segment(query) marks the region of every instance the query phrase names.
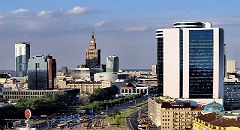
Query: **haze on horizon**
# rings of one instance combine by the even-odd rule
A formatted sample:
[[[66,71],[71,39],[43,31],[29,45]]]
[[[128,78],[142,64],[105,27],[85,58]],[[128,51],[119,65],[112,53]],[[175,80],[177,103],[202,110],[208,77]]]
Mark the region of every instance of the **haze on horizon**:
[[[81,64],[85,64],[85,49],[89,49],[89,44],[92,29],[94,29],[95,37],[98,49],[101,49],[101,64],[106,64],[106,56],[115,55],[119,57],[120,65],[120,69],[150,69],[152,64],[156,64],[157,56],[157,44],[155,36],[155,30],[159,28],[171,28],[174,22],[189,20],[196,20],[200,22],[204,22],[208,21],[212,22],[213,27],[223,28],[225,35],[225,43],[227,46],[227,59],[237,61],[237,67],[240,67],[240,1],[236,0],[229,1],[221,0],[215,0],[189,1],[185,0],[159,1],[148,1],[140,0],[136,1],[118,0],[113,1],[97,0],[70,0],[66,1],[62,0],[38,0],[34,1],[28,0],[0,0],[0,70],[14,70],[14,44],[20,42],[30,42],[31,46],[31,57],[40,54],[51,54],[56,60],[58,70],[63,66],[70,68],[76,67]]]

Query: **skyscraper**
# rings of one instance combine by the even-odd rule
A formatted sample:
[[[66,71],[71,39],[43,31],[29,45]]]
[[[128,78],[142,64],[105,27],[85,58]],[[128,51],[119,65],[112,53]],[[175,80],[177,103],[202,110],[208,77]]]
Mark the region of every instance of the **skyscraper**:
[[[29,68],[28,69],[28,87],[29,89],[40,90],[54,89],[54,79],[56,76],[56,60],[51,57],[53,56],[51,56],[38,55],[31,58],[28,63]]]
[[[236,60],[227,60],[227,73],[236,73]]]
[[[21,43],[16,43],[15,46],[15,71],[17,76],[26,76],[27,74],[28,65],[28,61],[30,58],[30,43],[28,42],[19,42]]]
[[[158,87],[158,91],[160,95],[166,95],[175,98],[223,98],[223,86],[224,64],[224,30],[221,28],[212,28],[210,22],[185,21],[183,22],[178,22],[174,23],[174,28],[162,29],[156,29],[157,47],[157,65]]]
[[[86,63],[86,67],[89,68],[99,68],[100,66],[101,56],[100,58],[101,54],[100,55],[101,51],[100,49],[96,49],[96,44],[94,36],[94,32],[92,32],[92,37],[89,44],[89,49],[86,49],[85,51]]]
[[[108,56],[106,59],[106,71],[109,72],[118,72],[119,70],[119,58],[116,56]]]

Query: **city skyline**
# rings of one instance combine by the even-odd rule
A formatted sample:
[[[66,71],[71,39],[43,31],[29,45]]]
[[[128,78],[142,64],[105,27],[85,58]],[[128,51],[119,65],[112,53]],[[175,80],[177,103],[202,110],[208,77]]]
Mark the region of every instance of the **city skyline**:
[[[15,0],[0,0],[0,70],[14,70],[14,47],[15,43],[24,42],[30,42],[31,46],[31,57],[40,54],[51,54],[56,60],[58,70],[63,66],[72,68],[85,63],[85,55],[84,51],[88,48],[92,29],[94,29],[97,48],[101,50],[101,63],[106,64],[105,60],[107,56],[114,55],[118,56],[121,60],[119,69],[142,69],[151,68],[151,64],[157,64],[157,46],[155,36],[156,29],[161,28],[167,28],[172,27],[174,22],[180,22],[186,20],[195,20],[203,22],[212,22],[213,27],[223,28],[225,33],[225,37],[224,41],[227,46],[227,60],[236,60],[237,67],[240,68],[240,4],[238,0],[234,0],[230,2],[221,0],[216,0],[210,1],[204,0],[200,2],[198,1],[156,1],[152,2],[146,1],[106,1],[102,0],[96,1],[92,0],[86,1],[81,0],[77,1],[72,0],[67,2],[63,0],[41,1],[22,0],[20,3]]]

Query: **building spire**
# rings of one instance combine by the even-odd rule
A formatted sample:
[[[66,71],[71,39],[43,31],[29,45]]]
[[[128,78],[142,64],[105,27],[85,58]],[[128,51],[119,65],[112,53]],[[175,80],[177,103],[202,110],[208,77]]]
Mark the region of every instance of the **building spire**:
[[[92,39],[94,39],[94,29],[92,29]]]

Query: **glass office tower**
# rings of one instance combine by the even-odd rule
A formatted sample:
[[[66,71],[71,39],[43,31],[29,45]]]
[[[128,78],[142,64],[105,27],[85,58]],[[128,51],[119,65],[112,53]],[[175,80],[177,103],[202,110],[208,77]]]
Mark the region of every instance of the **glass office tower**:
[[[35,56],[30,59],[28,65],[29,66],[28,71],[28,88],[30,89],[37,90],[41,90],[54,89],[54,79],[56,76],[56,60],[51,57],[53,56],[49,56],[39,55],[37,56]]]
[[[28,42],[19,42],[21,43],[16,43],[15,46],[15,68],[16,76],[20,76],[20,77],[28,75],[27,74],[28,65],[28,61],[30,58],[30,43]]]
[[[156,29],[157,47],[157,62],[158,88],[159,94],[165,96],[170,96],[176,98],[223,98],[223,86],[224,64],[224,33],[223,29],[219,28],[212,28],[211,23],[207,22],[186,21],[182,22],[178,22],[174,23],[174,28],[164,29]]]

